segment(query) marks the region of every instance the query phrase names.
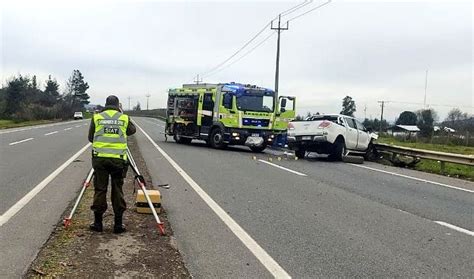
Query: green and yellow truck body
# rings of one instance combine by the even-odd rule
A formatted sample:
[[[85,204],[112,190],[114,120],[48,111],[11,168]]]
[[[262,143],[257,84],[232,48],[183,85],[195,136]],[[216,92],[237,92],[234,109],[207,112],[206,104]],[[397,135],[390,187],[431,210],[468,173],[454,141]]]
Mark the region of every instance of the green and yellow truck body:
[[[275,91],[253,85],[247,85],[235,83],[226,83],[222,84],[186,84],[182,87],[169,90],[168,99],[166,129],[166,135],[173,136],[177,143],[188,143],[195,139],[203,140],[215,148],[221,148],[227,145],[246,145],[256,152],[262,151],[267,145],[271,145],[276,141],[286,135],[287,125],[295,116],[295,97],[282,96],[276,100]]]

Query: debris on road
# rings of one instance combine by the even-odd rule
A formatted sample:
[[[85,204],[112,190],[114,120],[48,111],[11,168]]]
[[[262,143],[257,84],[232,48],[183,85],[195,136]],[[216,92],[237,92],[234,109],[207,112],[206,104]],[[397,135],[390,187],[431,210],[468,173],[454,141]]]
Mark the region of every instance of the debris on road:
[[[110,206],[104,217],[104,233],[98,233],[89,231],[89,224],[92,219],[92,213],[90,209],[93,195],[93,186],[87,190],[74,216],[74,221],[66,230],[60,220],[47,242],[31,265],[26,277],[31,278],[57,277],[78,278],[86,278],[90,277],[103,278],[117,277],[132,278],[138,277],[143,278],[155,277],[166,278],[190,278],[190,274],[184,265],[183,260],[177,248],[176,240],[173,236],[173,232],[167,218],[165,208],[161,212],[160,217],[167,227],[167,233],[164,237],[156,232],[156,224],[152,215],[136,213],[134,206],[135,197],[133,181],[135,176],[130,169],[123,187],[128,209],[124,215],[124,222],[127,227],[127,232],[122,235],[116,235],[112,233],[113,221],[113,213]],[[153,185],[144,161],[140,153],[133,135],[129,140],[129,147],[148,185]],[[66,210],[65,215],[69,212],[70,208]]]
[[[346,163],[361,164],[365,163],[364,162],[364,157],[360,156],[359,156],[346,155],[342,157],[342,161]]]

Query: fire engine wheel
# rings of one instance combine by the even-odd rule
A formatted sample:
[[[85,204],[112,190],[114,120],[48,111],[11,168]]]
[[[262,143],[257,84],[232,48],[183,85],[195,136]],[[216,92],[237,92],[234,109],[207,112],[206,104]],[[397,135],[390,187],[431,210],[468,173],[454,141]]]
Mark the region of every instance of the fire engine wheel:
[[[183,137],[177,134],[175,134],[174,137],[175,142],[181,144],[187,144],[191,143],[192,139],[191,138]]]
[[[215,148],[220,149],[224,148],[225,146],[223,135],[223,131],[219,128],[214,128],[211,133],[210,139],[210,143],[211,147]]]

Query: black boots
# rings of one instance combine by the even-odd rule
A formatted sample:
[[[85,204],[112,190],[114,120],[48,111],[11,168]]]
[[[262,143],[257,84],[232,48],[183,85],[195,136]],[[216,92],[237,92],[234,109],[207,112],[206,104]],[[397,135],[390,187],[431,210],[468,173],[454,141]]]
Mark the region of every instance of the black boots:
[[[127,230],[126,229],[122,222],[122,215],[116,215],[114,218],[115,223],[114,226],[113,233],[118,234],[123,233]]]
[[[90,230],[98,232],[102,232],[103,230],[102,217],[102,213],[100,213],[94,212],[94,223],[93,223],[89,226]]]
[[[94,212],[94,222],[89,226],[90,230],[97,232],[101,232],[103,231],[103,227],[102,220],[103,222],[102,214]],[[115,222],[113,232],[113,233],[118,234],[123,233],[127,230],[123,224],[122,219],[122,215],[118,215],[114,217]]]

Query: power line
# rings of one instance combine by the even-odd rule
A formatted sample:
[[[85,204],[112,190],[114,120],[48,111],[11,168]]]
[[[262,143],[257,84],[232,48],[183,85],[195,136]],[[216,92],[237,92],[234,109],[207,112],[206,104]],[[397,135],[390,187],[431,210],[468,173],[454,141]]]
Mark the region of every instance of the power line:
[[[393,103],[404,104],[413,105],[428,106],[444,107],[457,108],[474,108],[474,106],[468,106],[460,105],[462,106],[456,105],[438,104],[432,104],[420,103],[412,102],[394,101],[384,101],[387,103]]]
[[[216,70],[229,61],[239,53],[252,42],[262,33],[265,31],[268,26],[270,26],[270,23],[268,23],[255,35],[247,42],[233,54],[228,58],[222,62],[218,64],[210,70],[200,75],[203,77],[205,77],[210,73]]]
[[[330,3],[331,1],[332,0],[328,0],[328,1],[305,12],[290,19],[287,21],[291,21],[301,17],[307,14],[324,6]]]
[[[248,41],[240,48],[229,57],[206,72],[202,73],[200,77],[206,77],[212,74],[214,74],[213,72],[217,70],[233,58],[244,49],[249,45],[259,36],[271,25],[271,22],[269,22]],[[309,1],[309,2],[305,0],[304,2],[297,5],[283,12],[286,15],[290,14],[311,3],[312,3],[312,0]],[[277,18],[276,16],[275,19]]]
[[[313,2],[313,0],[305,0],[304,2],[289,9],[280,13],[282,15],[280,16],[285,16],[294,12]],[[277,17],[273,18],[276,19],[276,18]]]
[[[271,33],[256,45],[253,48],[246,52],[241,56],[229,64],[223,67],[211,74],[207,75],[207,77],[214,75],[228,68],[238,62],[245,57],[255,50],[255,49],[259,47],[264,43],[269,40],[272,36],[276,34],[276,32],[271,32]]]

